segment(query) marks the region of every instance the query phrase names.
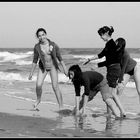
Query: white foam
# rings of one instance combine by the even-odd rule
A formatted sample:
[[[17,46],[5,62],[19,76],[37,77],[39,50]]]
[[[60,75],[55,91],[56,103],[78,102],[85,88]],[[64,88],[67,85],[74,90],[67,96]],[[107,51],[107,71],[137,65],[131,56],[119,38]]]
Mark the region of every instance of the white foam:
[[[19,81],[30,82],[30,80],[28,80],[28,75],[22,75],[19,73],[14,73],[4,72],[0,72],[0,80],[15,81],[15,80]],[[64,74],[63,73],[59,73],[58,76],[58,82],[66,83],[70,83],[70,81],[68,77]],[[48,81],[46,82],[51,83],[51,79],[49,74],[48,74],[45,79],[45,81]],[[37,76],[35,75],[33,76],[31,81],[36,81]]]
[[[131,81],[127,83],[126,87],[135,88],[136,87],[134,82],[131,82]]]
[[[0,52],[0,60],[1,58],[0,62],[15,62],[13,61],[17,60],[29,57],[30,56],[34,53],[30,51],[29,52],[23,53],[16,53],[4,52]]]
[[[17,64],[15,65],[31,65],[32,63],[32,61],[19,60],[18,60],[14,62]]]
[[[138,113],[130,112],[126,112],[126,114],[130,114],[136,116],[137,114]]]

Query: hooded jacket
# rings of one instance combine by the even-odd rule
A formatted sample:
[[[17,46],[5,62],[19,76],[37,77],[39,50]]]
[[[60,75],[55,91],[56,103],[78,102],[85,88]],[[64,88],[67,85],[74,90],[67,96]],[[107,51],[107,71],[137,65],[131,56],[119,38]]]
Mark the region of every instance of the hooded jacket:
[[[42,71],[43,73],[45,70],[45,60],[41,52],[41,49],[40,42],[36,44],[34,48],[34,50],[33,63],[36,63],[36,65],[39,59],[39,67]],[[52,40],[47,39],[49,43],[49,46],[53,47],[52,48],[51,54],[53,62],[54,66],[55,64],[56,69],[57,69],[61,70],[60,69],[58,65],[57,59],[58,59],[60,63],[62,61],[62,57],[60,53],[60,50],[57,44],[56,43],[51,41]]]

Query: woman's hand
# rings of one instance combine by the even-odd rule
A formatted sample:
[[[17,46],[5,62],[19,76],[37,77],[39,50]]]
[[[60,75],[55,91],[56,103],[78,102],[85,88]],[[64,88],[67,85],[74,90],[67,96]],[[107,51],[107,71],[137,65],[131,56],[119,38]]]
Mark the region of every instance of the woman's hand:
[[[32,80],[32,74],[30,74],[28,78],[28,80]]]
[[[119,95],[121,95],[122,94],[125,87],[125,84],[124,86],[123,82],[119,83],[118,82],[117,93]]]
[[[68,77],[68,72],[69,71],[65,70],[64,74]]]
[[[86,61],[82,64],[84,65],[88,64],[90,61],[89,57],[87,60],[86,58]]]

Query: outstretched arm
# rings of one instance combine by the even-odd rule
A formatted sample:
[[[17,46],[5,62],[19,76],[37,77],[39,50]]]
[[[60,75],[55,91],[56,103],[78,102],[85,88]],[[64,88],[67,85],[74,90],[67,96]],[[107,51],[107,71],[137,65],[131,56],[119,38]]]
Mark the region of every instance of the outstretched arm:
[[[82,64],[85,65],[91,61],[94,60],[98,59],[98,55],[94,55],[92,58],[89,58],[86,60],[87,61]]]
[[[68,75],[68,71],[64,62],[65,61],[60,61],[61,64],[64,72],[67,77]]]

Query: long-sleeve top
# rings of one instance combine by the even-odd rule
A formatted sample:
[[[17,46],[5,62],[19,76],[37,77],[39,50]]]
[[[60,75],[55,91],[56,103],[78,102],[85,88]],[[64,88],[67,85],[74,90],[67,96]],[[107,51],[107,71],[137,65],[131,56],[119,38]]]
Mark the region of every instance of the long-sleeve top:
[[[119,56],[117,52],[117,47],[113,39],[110,39],[106,44],[104,49],[103,49],[101,53],[98,54],[98,58],[101,58],[105,56],[106,58],[106,60],[102,62],[98,63],[98,67],[101,67],[106,66],[107,67],[112,64],[119,63],[120,63],[121,58],[119,57],[117,56]]]
[[[42,54],[41,47],[40,48],[40,43],[37,43],[34,48],[34,50],[33,63],[37,63],[39,59],[39,65],[40,69],[44,72],[45,68],[45,60]],[[62,61],[62,57],[60,53],[60,50],[58,46],[55,42],[52,42],[52,41],[48,39],[49,45],[50,46],[52,46],[53,47],[51,53],[52,59],[54,64],[56,68],[60,70],[58,66],[57,58],[59,61]]]
[[[90,92],[91,89],[92,91],[94,87],[95,88],[103,79],[103,75],[95,71],[84,71],[86,72],[82,72],[79,76],[80,76],[79,80],[74,80],[73,82],[75,90],[76,96],[80,96],[81,85],[82,86],[84,86],[84,94],[88,96]]]
[[[123,79],[123,77],[124,73],[128,73],[129,72],[136,66],[137,62],[133,59],[132,59],[127,51],[128,50],[125,50],[121,60],[121,74],[118,82],[120,83]]]

